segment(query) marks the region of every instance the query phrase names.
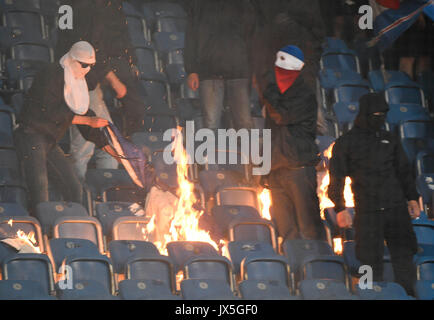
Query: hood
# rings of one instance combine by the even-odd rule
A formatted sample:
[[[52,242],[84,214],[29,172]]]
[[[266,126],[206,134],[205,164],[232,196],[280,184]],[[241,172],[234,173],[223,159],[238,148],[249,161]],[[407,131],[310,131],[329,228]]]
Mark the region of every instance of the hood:
[[[386,113],[389,111],[389,107],[384,97],[384,94],[380,93],[370,93],[361,97],[359,101],[359,112],[355,120],[355,126],[363,129],[372,130],[376,130],[376,128],[373,128],[370,123],[370,116],[377,112],[382,112]]]

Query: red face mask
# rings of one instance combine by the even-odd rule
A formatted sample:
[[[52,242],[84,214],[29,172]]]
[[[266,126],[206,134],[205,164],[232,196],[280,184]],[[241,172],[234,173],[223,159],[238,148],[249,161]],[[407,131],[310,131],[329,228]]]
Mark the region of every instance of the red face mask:
[[[275,71],[276,81],[278,86],[281,93],[282,94],[286,92],[293,84],[300,74],[300,71],[294,70],[288,70],[275,66]]]

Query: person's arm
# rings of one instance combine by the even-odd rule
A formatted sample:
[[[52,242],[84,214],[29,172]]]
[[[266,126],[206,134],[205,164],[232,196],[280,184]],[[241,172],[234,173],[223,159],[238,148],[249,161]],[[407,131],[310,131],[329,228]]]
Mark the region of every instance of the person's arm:
[[[117,94],[116,98],[118,99],[122,99],[127,93],[127,88],[124,83],[120,80],[112,70],[110,70],[106,75],[105,77],[108,81]]]
[[[94,128],[100,128],[104,127],[108,125],[108,121],[104,119],[97,117],[87,116],[83,116],[75,115],[72,120],[72,124],[79,125],[83,125],[88,126]]]
[[[403,149],[400,141],[397,141],[395,151],[395,165],[396,173],[401,185],[403,191],[408,202],[408,207],[409,213],[412,218],[416,218],[420,216],[420,208],[418,203],[419,195],[416,188],[415,177],[413,169],[409,162],[404,150]]]

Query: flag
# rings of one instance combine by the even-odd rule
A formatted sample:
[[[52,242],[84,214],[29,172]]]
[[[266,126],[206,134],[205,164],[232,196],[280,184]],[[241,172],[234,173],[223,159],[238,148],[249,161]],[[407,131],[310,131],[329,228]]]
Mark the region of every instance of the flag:
[[[434,21],[434,4],[432,4],[430,5],[424,9],[424,13],[432,20]]]
[[[373,8],[374,14],[374,32],[376,36],[370,41],[368,43],[368,48],[377,45],[381,51],[387,48],[418,19],[419,16],[424,10],[433,5],[434,0],[407,0],[400,3],[397,9],[392,9],[391,7],[397,8],[397,2],[390,0],[370,0],[370,3]]]
[[[147,159],[143,152],[135,145],[123,137],[119,130],[111,122],[107,127],[103,128],[103,131],[109,143],[109,144],[116,153],[118,158],[133,181],[137,186],[148,191],[152,185],[153,181],[153,172],[151,169]]]

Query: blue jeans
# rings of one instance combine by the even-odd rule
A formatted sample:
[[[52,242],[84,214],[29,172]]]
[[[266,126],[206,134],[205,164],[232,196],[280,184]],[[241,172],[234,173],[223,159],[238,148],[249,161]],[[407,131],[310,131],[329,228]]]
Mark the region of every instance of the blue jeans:
[[[251,129],[253,128],[253,124],[250,107],[250,96],[249,92],[250,81],[246,79],[219,80],[202,80],[200,83],[200,96],[204,117],[204,127],[212,129],[222,128],[221,119],[224,108],[225,96],[226,94],[226,101],[228,105],[234,128],[238,130],[242,128]]]

